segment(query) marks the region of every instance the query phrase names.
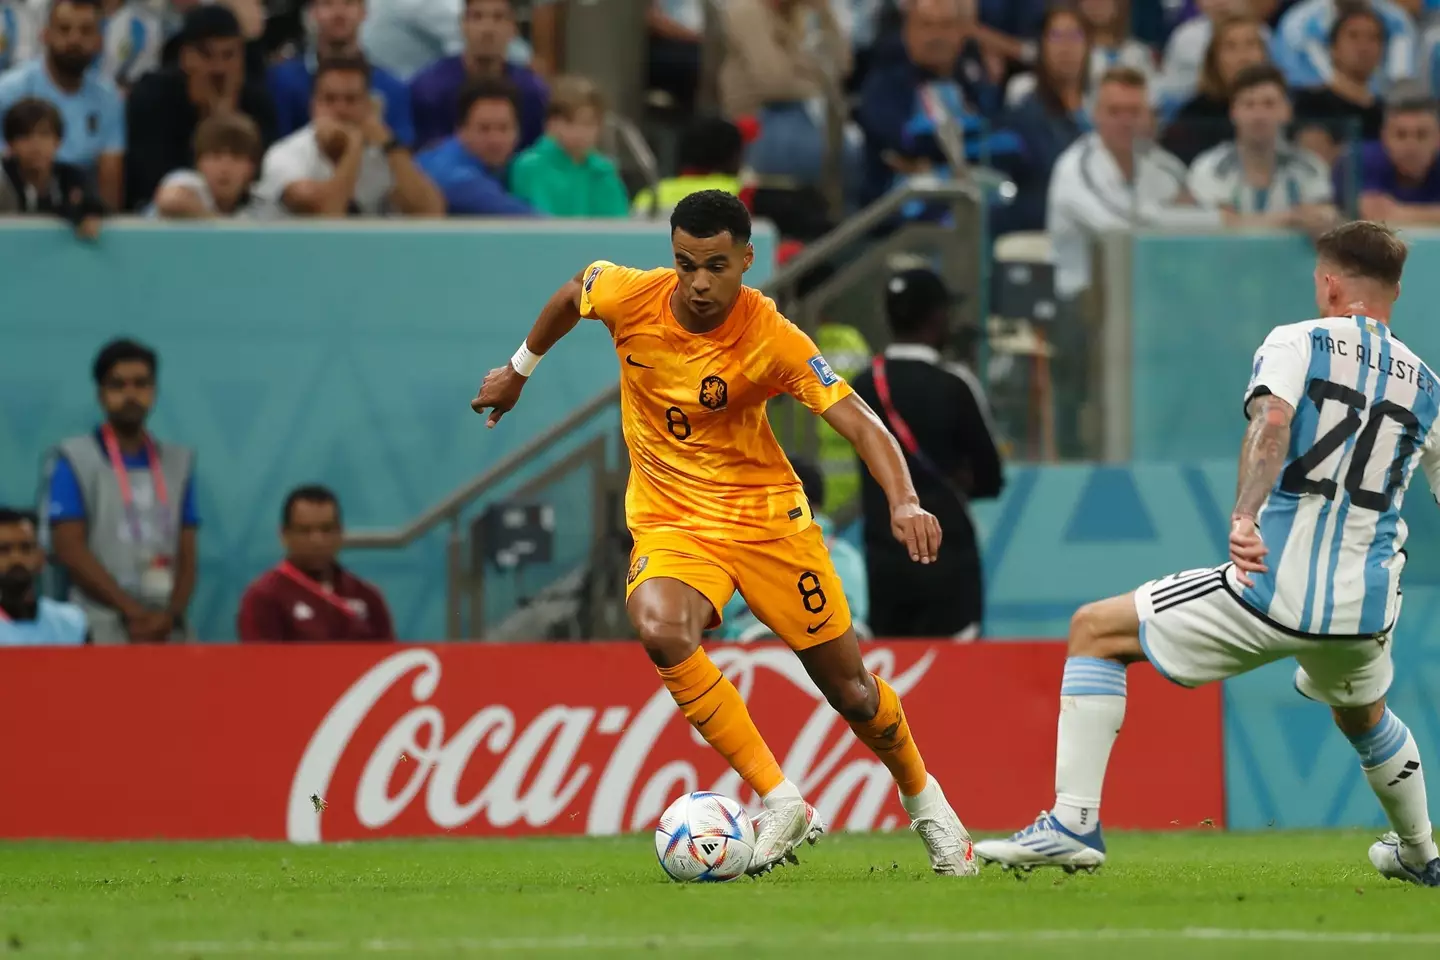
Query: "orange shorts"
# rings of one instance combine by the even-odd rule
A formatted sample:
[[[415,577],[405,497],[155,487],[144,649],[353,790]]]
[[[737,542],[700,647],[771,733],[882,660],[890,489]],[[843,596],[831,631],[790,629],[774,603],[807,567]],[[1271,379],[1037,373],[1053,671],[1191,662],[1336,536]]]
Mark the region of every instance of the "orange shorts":
[[[756,542],[720,541],[667,532],[643,535],[634,543],[626,597],[643,582],[660,577],[678,580],[706,596],[714,610],[710,630],[722,623],[721,612],[737,588],[755,616],[796,651],[836,639],[851,627],[851,616],[841,582],[833,566],[820,527],[812,523],[806,530],[782,539]]]

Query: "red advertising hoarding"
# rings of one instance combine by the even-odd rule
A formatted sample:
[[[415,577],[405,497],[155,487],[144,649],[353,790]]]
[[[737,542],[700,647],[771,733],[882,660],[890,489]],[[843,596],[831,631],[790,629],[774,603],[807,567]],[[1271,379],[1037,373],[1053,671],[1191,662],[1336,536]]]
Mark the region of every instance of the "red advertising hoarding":
[[[671,798],[694,789],[710,789],[752,801],[725,764],[690,730],[637,644],[213,646],[0,650],[0,836],[104,839],[249,837],[303,842],[428,835],[612,834],[650,828]],[[969,644],[895,642],[865,644],[866,664],[900,691],[917,743],[960,815],[973,830],[1011,829],[1024,824],[1053,798],[1054,735],[1064,651],[1059,643]],[[823,701],[794,656],[782,646],[713,646],[709,653],[741,690],[784,770],[838,829],[883,829],[905,825],[890,776]],[[1164,829],[1223,821],[1221,704],[1219,688],[1184,692],[1142,666],[1131,672],[1127,723],[1113,756],[1104,800],[1107,826]]]

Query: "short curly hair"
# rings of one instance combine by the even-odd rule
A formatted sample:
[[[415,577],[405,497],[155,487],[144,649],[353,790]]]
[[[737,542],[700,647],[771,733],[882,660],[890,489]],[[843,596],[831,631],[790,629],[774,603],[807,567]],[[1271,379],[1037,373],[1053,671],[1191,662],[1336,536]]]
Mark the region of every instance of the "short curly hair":
[[[728,232],[736,244],[749,243],[752,233],[752,225],[750,213],[738,197],[724,190],[702,190],[686,196],[675,206],[670,219],[672,234],[678,230],[697,238],[710,238]]]

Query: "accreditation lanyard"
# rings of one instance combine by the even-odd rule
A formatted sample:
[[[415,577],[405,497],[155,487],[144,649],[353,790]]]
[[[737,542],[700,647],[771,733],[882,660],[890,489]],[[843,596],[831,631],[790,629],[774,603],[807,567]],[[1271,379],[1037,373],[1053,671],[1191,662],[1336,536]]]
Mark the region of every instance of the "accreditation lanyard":
[[[326,590],[313,579],[307,576],[287,560],[282,562],[275,568],[277,573],[293,582],[315,596],[339,610],[349,618],[357,618],[358,614],[341,598],[334,593]]]
[[[910,427],[893,405],[884,356],[876,355],[872,362],[872,371],[879,400],[888,425],[903,449],[916,463],[953,493],[963,506],[969,499],[956,483],[928,456],[924,453]]]
[[[143,546],[143,533],[138,512],[135,506],[133,492],[117,437],[113,427],[107,423],[100,428],[101,439],[116,478],[129,525],[137,547]],[[142,436],[156,502],[161,508],[159,514],[163,530],[166,534],[161,540],[168,543],[169,537],[168,492],[157,448],[147,432]]]

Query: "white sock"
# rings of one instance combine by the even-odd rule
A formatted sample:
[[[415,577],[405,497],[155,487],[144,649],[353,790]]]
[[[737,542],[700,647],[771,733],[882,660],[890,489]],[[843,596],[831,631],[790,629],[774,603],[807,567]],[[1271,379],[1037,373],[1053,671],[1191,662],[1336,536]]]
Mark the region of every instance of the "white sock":
[[[1405,863],[1418,869],[1439,855],[1428,815],[1426,790],[1418,747],[1408,728],[1388,708],[1378,724],[1366,733],[1350,738],[1360,758],[1365,776],[1401,841],[1401,856]]]
[[[1098,829],[1101,792],[1110,753],[1124,718],[1126,699],[1126,673],[1124,665],[1112,660],[1088,657],[1069,657],[1066,662],[1062,684],[1056,760],[1056,801],[1052,812],[1062,825],[1073,832],[1083,834]]]
[[[777,807],[803,802],[803,797],[797,786],[787,778],[773,790],[762,797],[762,803],[768,809],[773,809]]]
[[[912,820],[935,816],[937,806],[945,802],[944,796],[937,781],[927,774],[927,784],[919,793],[912,797],[908,797],[901,793],[900,798],[903,807]]]

